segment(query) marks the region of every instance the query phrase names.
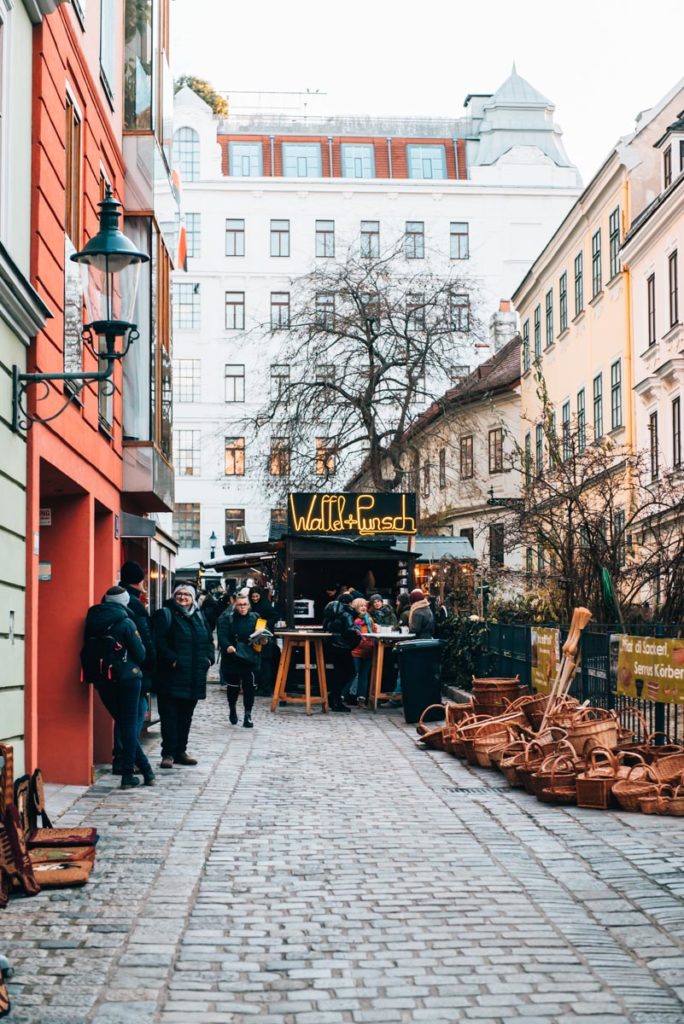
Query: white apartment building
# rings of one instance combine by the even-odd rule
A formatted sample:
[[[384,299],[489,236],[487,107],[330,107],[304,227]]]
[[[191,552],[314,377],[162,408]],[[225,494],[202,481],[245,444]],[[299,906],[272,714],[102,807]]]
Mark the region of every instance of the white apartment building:
[[[463,117],[452,119],[342,117],[296,118],[262,113],[217,120],[207,105],[187,87],[176,95],[174,160],[182,178],[188,246],[188,270],[174,279],[174,417],[176,492],[174,534],[180,545],[178,567],[208,558],[230,538],[257,541],[269,536],[272,503],[262,486],[261,450],[241,426],[250,412],[262,405],[285,367],[279,359],[284,331],[269,329],[287,323],[291,281],[312,271],[318,260],[334,260],[359,241],[375,253],[405,240],[407,259],[423,260],[433,274],[454,273],[469,280],[483,323],[512,290],[581,191],[578,172],[565,153],[551,103],[514,71],[495,94],[467,96]],[[485,337],[468,353],[470,369],[495,351]]]

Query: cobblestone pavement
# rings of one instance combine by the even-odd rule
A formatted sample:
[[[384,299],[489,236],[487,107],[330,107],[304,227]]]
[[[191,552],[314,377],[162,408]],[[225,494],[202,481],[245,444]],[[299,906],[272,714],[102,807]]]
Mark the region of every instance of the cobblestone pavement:
[[[223,694],[215,687],[198,711],[192,737],[201,765],[161,774],[157,788],[121,793],[106,774],[66,814],[62,822],[97,825],[101,833],[96,869],[87,887],[13,900],[0,917],[0,946],[14,961],[12,1024],[365,1024],[480,1021],[495,1024],[597,1024],[604,1021],[661,1024],[684,1022],[684,823],[680,820],[551,808],[507,787],[498,775],[466,767],[442,753],[418,750],[398,711],[307,717],[297,708],[271,715],[259,701],[254,731],[228,727]]]

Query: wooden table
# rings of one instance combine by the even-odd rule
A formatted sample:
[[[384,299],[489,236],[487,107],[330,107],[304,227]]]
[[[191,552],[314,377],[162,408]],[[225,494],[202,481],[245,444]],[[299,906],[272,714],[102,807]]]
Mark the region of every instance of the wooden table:
[[[271,711],[275,712],[281,701],[288,703],[306,703],[306,713],[310,716],[312,704],[321,704],[323,713],[328,711],[328,701],[324,645],[324,640],[333,634],[318,630],[302,631],[276,632],[276,637],[283,640],[283,649],[274,689]],[[304,651],[305,693],[303,697],[286,694],[286,685],[293,651],[299,648]],[[311,695],[311,649],[313,645],[320,695],[316,697]]]
[[[385,647],[395,645],[404,641],[413,639],[415,635],[410,633],[392,633],[384,634],[374,633],[368,635],[376,642],[374,647],[371,667],[369,697],[368,706],[377,712],[378,702],[385,700],[395,699],[392,693],[382,693],[382,681]]]

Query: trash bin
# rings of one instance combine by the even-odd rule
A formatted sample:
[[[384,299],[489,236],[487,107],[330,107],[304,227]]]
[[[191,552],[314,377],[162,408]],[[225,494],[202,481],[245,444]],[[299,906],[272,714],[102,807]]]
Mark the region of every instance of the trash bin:
[[[422,713],[428,706],[441,702],[441,649],[444,643],[438,639],[406,641],[397,645],[398,653],[404,716],[407,723],[414,723],[418,721]]]

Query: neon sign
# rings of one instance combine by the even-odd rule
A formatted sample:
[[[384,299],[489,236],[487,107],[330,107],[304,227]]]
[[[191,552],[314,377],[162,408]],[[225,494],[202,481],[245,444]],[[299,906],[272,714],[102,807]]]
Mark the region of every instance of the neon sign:
[[[417,533],[416,494],[369,493],[340,493],[332,494],[310,493],[292,493],[288,498],[289,531],[294,534],[335,534],[352,533],[361,536],[370,536],[384,534],[413,534]]]

